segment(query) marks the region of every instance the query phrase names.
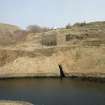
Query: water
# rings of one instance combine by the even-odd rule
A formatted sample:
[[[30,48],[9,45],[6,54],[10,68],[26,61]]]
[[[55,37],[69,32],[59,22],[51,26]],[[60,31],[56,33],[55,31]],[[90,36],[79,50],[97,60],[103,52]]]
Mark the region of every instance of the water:
[[[31,79],[16,79],[0,80],[0,99],[7,99],[27,101],[31,102],[35,105],[105,105],[105,83],[101,83],[85,81],[75,80],[67,79],[59,80],[61,79],[42,78],[38,79],[35,78]]]

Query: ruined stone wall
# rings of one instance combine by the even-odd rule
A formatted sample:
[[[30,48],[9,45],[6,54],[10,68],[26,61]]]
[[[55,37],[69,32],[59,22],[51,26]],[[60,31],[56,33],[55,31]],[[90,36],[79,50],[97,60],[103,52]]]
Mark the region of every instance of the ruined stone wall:
[[[56,46],[57,44],[57,35],[55,33],[52,33],[48,34],[43,34],[41,38],[42,38],[41,41],[42,46]]]

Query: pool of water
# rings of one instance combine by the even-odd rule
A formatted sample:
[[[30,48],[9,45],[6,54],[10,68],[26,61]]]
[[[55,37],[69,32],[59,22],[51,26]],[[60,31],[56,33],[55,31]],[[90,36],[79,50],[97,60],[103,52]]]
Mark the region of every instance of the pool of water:
[[[17,100],[28,101],[34,104],[35,105],[105,105],[105,83],[92,82],[86,81],[77,80],[69,79],[65,79],[61,80],[56,78],[31,78],[29,79],[14,79],[0,80],[0,99],[3,100],[1,99]]]

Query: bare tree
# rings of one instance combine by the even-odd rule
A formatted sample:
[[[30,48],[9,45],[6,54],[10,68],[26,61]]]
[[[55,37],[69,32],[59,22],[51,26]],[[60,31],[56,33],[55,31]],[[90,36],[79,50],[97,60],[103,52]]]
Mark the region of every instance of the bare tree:
[[[68,23],[66,26],[66,29],[70,29],[71,27],[70,23],[69,25]]]
[[[41,27],[37,25],[31,25],[27,27],[27,31],[34,33],[45,32],[49,30],[49,28],[45,27]]]

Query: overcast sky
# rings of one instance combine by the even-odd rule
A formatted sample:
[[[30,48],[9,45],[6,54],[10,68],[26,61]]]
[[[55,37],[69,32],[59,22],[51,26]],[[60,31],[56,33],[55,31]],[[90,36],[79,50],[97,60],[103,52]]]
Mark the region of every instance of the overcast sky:
[[[4,23],[15,24],[20,26],[23,28],[29,25],[33,24],[37,24],[43,26],[56,27],[60,27],[65,25],[69,23],[81,22],[86,21],[98,21],[105,20],[105,0],[0,0],[0,22]]]

